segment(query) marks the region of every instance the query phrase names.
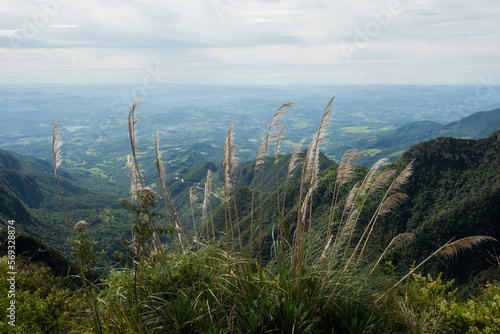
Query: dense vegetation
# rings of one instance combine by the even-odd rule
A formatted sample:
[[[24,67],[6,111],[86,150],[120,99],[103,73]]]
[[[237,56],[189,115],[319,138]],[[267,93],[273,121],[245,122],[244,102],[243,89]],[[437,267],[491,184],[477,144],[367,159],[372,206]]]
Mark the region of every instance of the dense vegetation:
[[[350,149],[336,165],[320,154],[320,148],[328,124],[332,99],[326,109],[317,132],[304,151],[299,144],[292,155],[282,156],[278,150],[286,129],[279,121],[291,104],[284,104],[275,114],[254,161],[237,167],[235,138],[230,123],[221,166],[203,164],[185,174],[185,182],[197,182],[200,173],[206,174],[199,190],[192,186],[182,208],[174,200],[174,194],[182,194],[183,181],[170,186],[162,160],[158,133],[155,138],[155,165],[157,178],[146,177],[136,142],[136,103],[130,110],[128,124],[132,154],[126,159],[131,179],[129,196],[119,201],[129,229],[113,268],[101,268],[106,261],[93,239],[116,228],[112,223],[119,211],[115,209],[99,214],[99,223],[89,225],[83,220],[93,207],[78,209],[77,200],[105,201],[110,200],[77,187],[63,171],[57,122],[53,134],[54,168],[59,188],[39,186],[41,196],[51,197],[50,201],[30,199],[33,207],[55,205],[56,194],[67,208],[58,218],[66,222],[76,269],[64,276],[55,267],[72,265],[58,259],[48,267],[32,261],[33,250],[46,248],[33,239],[26,242],[34,245],[20,256],[19,262],[18,330],[48,332],[145,333],[392,333],[494,333],[500,329],[498,307],[500,286],[492,281],[476,296],[464,301],[459,300],[452,280],[445,280],[433,263],[447,263],[461,251],[483,244],[490,251],[498,233],[493,214],[498,211],[498,184],[499,142],[493,139],[461,141],[447,138],[417,145],[393,164],[380,169],[386,161],[381,160],[368,170],[356,164],[365,154]],[[459,214],[491,219],[479,234],[477,228],[454,230],[450,224],[460,224]],[[2,298],[6,300],[7,288],[6,277],[2,277]],[[3,276],[7,271],[7,260],[5,256],[0,263]],[[23,184],[33,187],[38,185],[18,175]],[[9,198],[27,197],[20,192],[14,194],[5,191]],[[478,212],[481,203],[488,203],[487,213]],[[191,215],[192,221],[182,219],[181,210]],[[464,197],[457,187],[469,194],[477,193],[477,197]],[[11,169],[21,170],[9,156]],[[440,219],[438,226],[433,226],[433,219]],[[415,223],[423,219],[427,224]]]

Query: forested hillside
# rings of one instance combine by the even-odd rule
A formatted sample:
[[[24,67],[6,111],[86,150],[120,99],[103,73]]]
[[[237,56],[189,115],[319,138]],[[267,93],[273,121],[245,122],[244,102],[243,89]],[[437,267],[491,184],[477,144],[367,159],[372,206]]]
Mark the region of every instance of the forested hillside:
[[[396,209],[387,219],[387,229],[393,233],[408,232],[416,233],[417,240],[408,251],[418,259],[424,257],[431,249],[452,239],[457,239],[474,234],[489,235],[500,241],[500,143],[498,131],[487,138],[476,140],[441,137],[412,146],[393,166],[403,166],[415,158],[415,170],[414,175],[407,184],[404,190],[409,197],[405,204]],[[447,272],[452,277],[457,278],[457,282],[464,284],[481,271],[500,264],[497,251],[500,249],[498,243],[482,247],[475,252],[465,253],[450,263],[442,264],[436,262],[433,270]],[[406,260],[405,265],[410,264]]]
[[[0,191],[1,201],[0,214],[2,226],[6,226],[7,220],[15,220],[17,229],[37,237],[69,256],[70,245],[68,243],[69,234],[64,221],[59,194],[55,180],[53,168],[50,164],[43,160],[19,156],[0,150]],[[107,252],[111,258],[114,251],[119,250],[122,238],[128,237],[129,226],[127,222],[128,217],[127,213],[118,203],[119,194],[105,193],[98,193],[84,189],[78,185],[81,176],[76,176],[62,171],[61,183],[71,216],[75,223],[80,220],[87,219],[93,224],[91,235],[99,240],[99,247]]]
[[[368,169],[360,164],[371,157],[352,148],[339,161],[333,162],[320,152],[320,143],[325,137],[332,99],[325,111],[318,130],[305,151],[298,145],[292,155],[281,155],[278,150],[282,132],[273,131],[284,105],[276,113],[255,161],[236,163],[237,148],[230,123],[221,165],[202,162],[191,168],[187,165],[167,177],[162,160],[158,134],[155,139],[153,166],[142,167],[144,155],[136,151],[135,126],[140,119],[134,117],[135,103],[129,113],[129,135],[132,153],[127,159],[130,189],[119,201],[117,194],[90,191],[79,185],[79,180],[86,172],[75,176],[57,163],[55,169],[47,162],[0,151],[0,194],[5,204],[0,213],[5,220],[15,219],[17,231],[25,231],[62,250],[75,262],[68,261],[45,244],[29,236],[18,233],[20,278],[19,317],[24,319],[21,328],[27,331],[53,330],[64,331],[91,328],[95,333],[152,332],[195,333],[216,332],[230,333],[241,332],[260,333],[264,331],[335,333],[441,332],[452,333],[466,332],[473,328],[492,330],[500,329],[495,321],[500,315],[493,306],[499,295],[498,284],[483,285],[500,278],[500,261],[496,250],[500,236],[499,218],[500,180],[499,176],[500,152],[499,132],[479,140],[439,137],[413,146],[392,164],[381,159]],[[7,295],[7,256],[0,261],[3,271],[1,290]],[[197,152],[186,152],[185,159],[199,162]],[[60,161],[60,146],[53,144],[54,161]],[[1,235],[4,247],[10,237],[3,228]],[[58,135],[56,122],[52,143],[57,143]],[[467,309],[475,304],[473,316]],[[60,193],[55,180],[61,180]],[[68,210],[61,212],[62,201]]]

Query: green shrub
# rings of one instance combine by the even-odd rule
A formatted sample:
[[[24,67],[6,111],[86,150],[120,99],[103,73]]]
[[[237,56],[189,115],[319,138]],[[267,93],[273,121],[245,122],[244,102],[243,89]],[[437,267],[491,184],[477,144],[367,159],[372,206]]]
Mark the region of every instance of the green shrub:
[[[48,267],[42,264],[29,263],[19,256],[16,260],[16,269],[15,282],[16,286],[15,295],[16,306],[15,317],[15,331],[30,333],[47,333],[70,332],[76,322],[83,324],[87,321],[83,316],[86,309],[85,299],[82,295],[65,287],[64,279],[54,276]],[[8,276],[8,258],[3,256],[0,260],[0,305],[9,305],[11,300],[8,296],[9,287]],[[0,311],[0,327],[5,329],[11,327],[5,322],[9,321],[6,308],[2,307]]]
[[[419,274],[413,274],[413,280],[407,282],[391,295],[385,306],[386,312],[397,330],[407,333],[440,333],[444,318],[450,306],[450,303],[453,303],[456,290],[450,291],[453,281],[445,282],[441,279],[441,274],[435,280],[429,275],[425,277]]]
[[[448,333],[500,333],[500,284],[498,283],[487,284],[481,296],[474,297],[464,302],[457,303],[453,301],[449,306],[443,320],[443,329]]]

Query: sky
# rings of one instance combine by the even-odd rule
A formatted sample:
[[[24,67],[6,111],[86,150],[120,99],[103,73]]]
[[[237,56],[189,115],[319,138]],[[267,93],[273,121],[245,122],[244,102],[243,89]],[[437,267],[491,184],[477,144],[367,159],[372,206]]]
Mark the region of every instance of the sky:
[[[2,0],[0,7],[0,83],[34,83],[97,84],[118,83],[151,85],[159,83],[224,84],[253,85],[301,83],[345,85],[372,84],[477,85],[486,78],[493,84],[500,84],[500,3],[496,0],[381,0],[152,0]]]

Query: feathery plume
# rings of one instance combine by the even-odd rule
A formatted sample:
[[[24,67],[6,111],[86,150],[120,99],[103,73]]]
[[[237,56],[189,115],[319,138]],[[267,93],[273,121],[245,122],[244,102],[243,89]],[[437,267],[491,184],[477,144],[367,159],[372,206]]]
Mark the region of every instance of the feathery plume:
[[[60,125],[60,121],[58,119],[55,123],[53,130],[52,144],[54,167],[55,174],[57,171],[61,164],[62,160],[61,145],[62,147],[63,142],[60,137],[57,129]]]
[[[135,101],[129,110],[128,121],[128,126],[131,145],[133,152],[137,146],[136,135],[135,129],[135,125],[139,120],[143,118],[143,117],[136,119],[134,117],[134,113],[136,108],[139,104],[139,101]]]
[[[368,194],[370,194],[378,190],[383,188],[386,183],[397,173],[397,170],[388,170],[379,176],[373,183],[369,190]]]
[[[302,169],[302,175],[301,179],[303,184],[305,184],[309,183],[312,175],[312,173],[314,158],[315,153],[314,146],[317,136],[317,132],[312,139],[308,147],[305,157]]]
[[[193,205],[197,199],[196,193],[194,187],[191,187],[189,196],[191,209],[193,223],[194,229],[194,235],[195,233],[194,239],[197,246],[198,251],[199,249],[199,239],[197,231],[196,222],[194,214],[194,210]]]
[[[283,116],[286,109],[294,106],[294,104],[290,102],[283,104],[274,114],[270,124],[269,130],[271,130],[276,127],[280,125],[279,121],[277,120]]]
[[[278,162],[278,156],[281,139],[282,139],[284,130],[288,127],[285,125],[286,126],[282,126],[278,134],[275,147],[275,163],[277,166]]]
[[[131,155],[127,155],[127,166],[129,169],[130,174],[131,176],[130,193],[131,195],[136,192],[137,186],[137,170],[135,167],[133,158]]]
[[[207,180],[205,183],[204,195],[203,212],[207,226],[207,236],[208,234],[208,209],[209,205],[211,206],[211,192],[212,173],[210,169],[208,169],[207,172]],[[213,226],[213,219],[211,219],[212,227],[212,233],[215,238],[214,224]]]
[[[311,173],[311,180],[310,185],[311,189],[316,189],[319,179],[318,181],[318,176],[320,167],[319,160],[319,155],[320,151],[317,147],[314,151],[313,164],[312,162]]]
[[[346,169],[348,165],[348,163],[356,152],[357,150],[356,148],[352,148],[345,152],[338,165],[336,181],[336,183],[340,183],[346,172]]]
[[[352,236],[352,233],[356,224],[357,220],[357,216],[359,211],[358,209],[355,209],[349,216],[343,228],[341,233],[340,240],[341,241],[348,235]]]
[[[387,161],[387,157],[382,159],[378,160],[370,169],[365,178],[361,186],[359,196],[363,196],[369,188],[371,184],[376,171],[378,170],[381,165]]]
[[[487,236],[473,236],[469,237],[466,237],[451,243],[445,246],[439,251],[439,255],[440,255],[446,258],[451,258],[457,255],[459,252],[471,249],[476,245],[484,242],[491,241],[497,241],[495,238]]]
[[[229,124],[228,131],[228,135],[226,139],[225,146],[225,156],[226,160],[225,161],[228,167],[229,172],[230,172],[234,171],[237,165],[237,159],[235,156],[236,151],[235,153],[234,134],[233,130],[232,119]]]
[[[392,209],[408,198],[408,196],[404,194],[400,193],[395,193],[386,199],[380,208],[379,212],[378,213],[379,216],[382,216],[392,211]]]
[[[206,181],[205,183],[204,194],[204,198],[202,208],[202,221],[206,221],[207,220],[207,216],[208,198],[208,189]]]
[[[300,224],[305,224],[306,221],[307,209],[310,197],[311,197],[313,190],[314,189],[310,188],[307,193],[302,204],[301,208],[301,212],[302,216],[301,219]],[[298,237],[301,238],[302,236],[302,235]]]
[[[206,186],[208,194],[210,195],[212,191],[211,189],[212,177],[212,172],[209,168],[207,171],[207,179]]]
[[[367,154],[366,152],[360,152],[356,153],[352,152],[355,153],[348,157],[347,161],[346,161],[344,166],[341,171],[337,175],[336,184],[338,184],[338,186],[342,186],[347,183],[351,179],[354,174],[355,169],[356,165],[354,165],[355,160],[356,161]]]
[[[391,185],[390,189],[390,193],[394,193],[398,191],[401,187],[408,179],[413,173],[413,166],[415,159],[409,163],[401,173],[393,182]]]
[[[306,157],[304,164],[305,166],[305,171],[303,168],[303,182],[309,182],[314,181],[313,177],[319,169],[319,144],[322,139],[324,139],[324,135],[328,126],[329,121],[331,117],[331,107],[333,103],[334,97],[332,97],[329,102],[323,114],[318,130],[312,139],[307,152]]]
[[[324,249],[320,258],[321,259],[325,259],[327,254],[327,252],[330,246],[331,242],[333,238],[333,236],[331,236],[328,241],[324,248]]]
[[[195,188],[193,187],[191,187],[190,190],[190,194],[189,198],[190,200],[190,204],[193,205],[198,199],[197,195],[196,194]]]
[[[387,249],[389,249],[397,247],[403,243],[407,241],[410,241],[415,239],[415,235],[413,233],[409,233],[408,232],[400,234],[393,238],[387,247]]]
[[[299,154],[303,144],[305,142],[306,138],[303,138],[297,145],[294,150],[291,156],[288,167],[287,174],[287,178],[291,173],[297,166],[299,163]]]
[[[128,125],[130,141],[131,149],[135,167],[137,173],[137,177],[142,187],[143,185],[142,176],[140,172],[136,154],[137,143],[135,127],[135,124],[144,117],[141,117],[137,119],[135,119],[134,113],[136,108],[139,104],[139,102],[135,101],[131,107],[129,111],[128,120]]]
[[[156,165],[161,178],[164,180],[166,179],[165,174],[165,169],[164,165],[161,160],[162,157],[161,152],[159,149],[159,131],[157,131],[155,135],[155,163]]]
[[[359,182],[357,183],[356,183],[350,191],[344,207],[344,214],[350,211],[354,206],[357,192],[358,192],[360,186]]]
[[[438,254],[447,257],[451,257],[455,255],[460,251],[470,249],[475,245],[488,241],[497,241],[496,239],[488,236],[473,236],[461,239],[454,242],[449,241],[441,247],[415,267],[396,283],[376,300],[375,299],[374,304],[377,304],[395,289],[412,274],[416,271],[431,259]]]
[[[257,154],[255,167],[256,171],[260,166],[264,164],[264,160],[266,156],[267,152],[267,147],[269,142],[276,133],[276,130],[272,130],[267,133],[260,146]]]

